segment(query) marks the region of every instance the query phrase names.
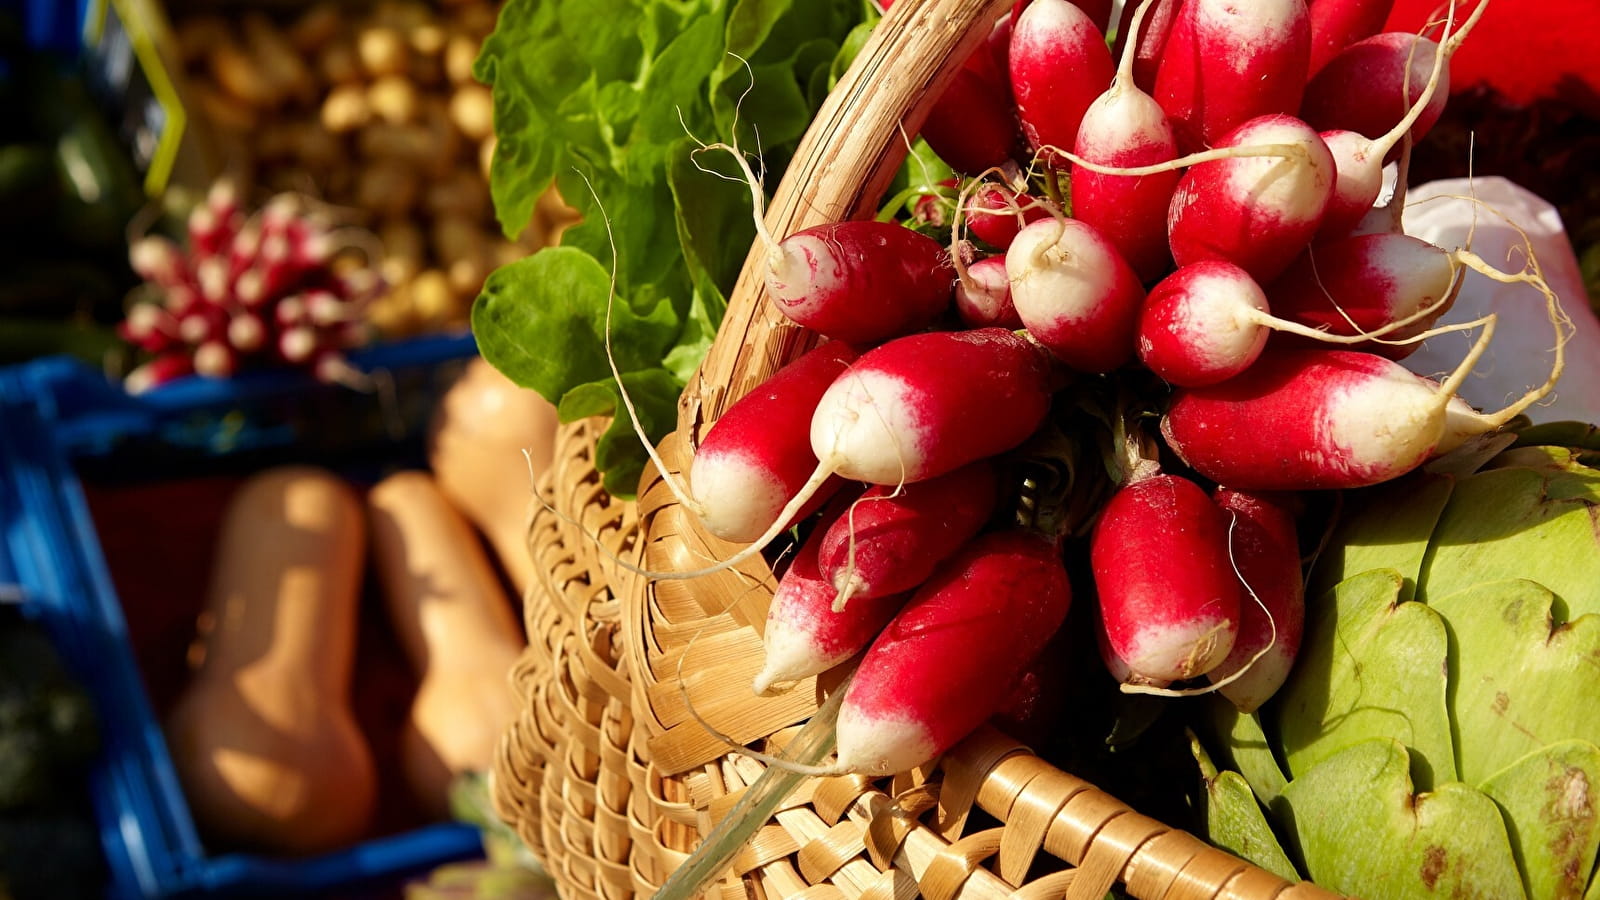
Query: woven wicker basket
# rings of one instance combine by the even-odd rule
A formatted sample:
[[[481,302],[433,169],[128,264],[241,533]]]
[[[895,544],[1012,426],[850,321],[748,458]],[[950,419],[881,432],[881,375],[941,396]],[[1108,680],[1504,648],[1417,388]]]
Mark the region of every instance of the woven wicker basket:
[[[831,685],[810,679],[772,697],[755,698],[747,687],[761,664],[761,632],[775,577],[759,557],[735,569],[692,581],[653,581],[630,574],[617,558],[658,571],[698,568],[737,549],[703,533],[651,469],[632,504],[603,491],[592,455],[602,423],[585,420],[562,429],[555,461],[540,483],[547,509],[533,518],[528,542],[540,577],[528,596],[525,617],[530,646],[512,677],[525,700],[522,715],[503,738],[494,774],[496,809],[545,863],[566,899],[653,895],[764,768],[733,753],[688,712],[725,734],[758,747],[778,747],[815,711]],[[1102,898],[1114,884],[1138,898],[1307,898],[1332,896],[1311,884],[1292,884],[1132,809],[1094,786],[1049,765],[1018,743],[985,728],[924,769],[878,780],[855,777],[808,780],[784,802],[711,890],[726,898],[1002,898]],[[776,234],[869,213],[891,178],[927,105],[1012,0],[900,0],[819,112],[769,209],[768,224]],[[667,467],[680,472],[688,450],[726,406],[814,342],[765,303],[753,250],[710,354],[681,400],[678,431],[659,448]]]

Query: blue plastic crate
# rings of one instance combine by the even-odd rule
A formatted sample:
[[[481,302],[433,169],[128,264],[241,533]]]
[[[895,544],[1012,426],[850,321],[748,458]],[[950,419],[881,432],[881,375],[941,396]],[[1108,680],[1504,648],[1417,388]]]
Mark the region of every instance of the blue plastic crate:
[[[446,822],[370,841],[316,858],[279,859],[240,853],[209,855],[196,831],[143,683],[79,477],[97,466],[122,478],[190,474],[209,463],[237,465],[295,458],[348,465],[393,463],[397,452],[418,448],[427,412],[455,369],[476,351],[469,336],[423,339],[372,348],[351,361],[394,389],[367,393],[319,385],[294,372],[262,372],[231,380],[184,379],[140,397],[129,397],[100,373],[71,359],[49,358],[0,370],[0,585],[15,585],[25,614],[45,623],[67,663],[93,695],[103,732],[103,749],[90,776],[94,804],[111,877],[110,896],[120,898],[258,895],[284,897],[350,891],[482,854],[481,835],[473,826]]]

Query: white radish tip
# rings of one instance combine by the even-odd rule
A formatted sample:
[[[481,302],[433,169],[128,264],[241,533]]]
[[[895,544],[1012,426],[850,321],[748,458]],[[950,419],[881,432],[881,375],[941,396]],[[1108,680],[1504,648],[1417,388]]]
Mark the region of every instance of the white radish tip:
[[[211,338],[214,330],[213,325],[209,317],[202,313],[197,312],[182,317],[179,322],[178,330],[180,338],[187,343],[198,344]]]
[[[230,343],[239,351],[249,353],[260,349],[265,342],[266,332],[264,323],[255,315],[246,314],[236,316],[229,322],[227,336]]]
[[[166,239],[155,236],[147,236],[131,243],[129,249],[129,263],[131,268],[144,279],[152,281],[160,280],[169,275],[176,262],[178,251]]]
[[[211,340],[201,344],[194,352],[194,365],[197,373],[211,377],[226,377],[233,374],[236,368],[236,357],[228,346],[219,341]]]
[[[201,296],[212,303],[221,304],[226,300],[230,289],[227,262],[217,258],[210,258],[201,261],[196,272],[196,279],[199,284]]]
[[[279,341],[279,350],[283,357],[291,363],[299,363],[308,361],[317,347],[317,340],[314,330],[305,326],[295,326],[283,331]]]

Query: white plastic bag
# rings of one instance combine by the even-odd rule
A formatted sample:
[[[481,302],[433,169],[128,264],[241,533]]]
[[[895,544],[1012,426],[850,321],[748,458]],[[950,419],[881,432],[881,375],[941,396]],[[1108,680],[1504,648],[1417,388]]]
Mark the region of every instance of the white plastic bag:
[[[1557,211],[1549,202],[1502,177],[1433,181],[1408,189],[1404,219],[1406,233],[1450,250],[1464,246],[1471,232],[1471,249],[1490,264],[1510,273],[1522,269],[1525,260],[1522,237],[1503,219],[1483,207],[1492,207],[1525,230],[1546,278],[1572,322],[1574,333],[1566,348],[1566,367],[1553,395],[1526,412],[1534,422],[1574,420],[1600,424],[1600,322],[1592,311],[1574,252]],[[1494,311],[1500,317],[1491,345],[1462,388],[1461,396],[1475,407],[1489,412],[1500,409],[1546,379],[1552,364],[1555,336],[1542,295],[1528,285],[1499,283],[1474,272],[1468,272],[1456,302],[1439,324],[1466,322]],[[1477,331],[1433,337],[1403,362],[1414,372],[1436,378],[1456,368]],[[1480,205],[1462,198],[1476,195]]]

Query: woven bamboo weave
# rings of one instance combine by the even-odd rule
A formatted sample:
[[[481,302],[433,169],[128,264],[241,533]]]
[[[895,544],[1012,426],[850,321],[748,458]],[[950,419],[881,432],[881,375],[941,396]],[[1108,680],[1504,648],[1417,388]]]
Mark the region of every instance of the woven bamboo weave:
[[[695,570],[738,549],[704,533],[651,467],[634,502],[619,501],[602,490],[592,454],[604,422],[588,420],[562,428],[554,462],[539,483],[544,507],[531,521],[528,544],[539,574],[524,605],[529,647],[513,673],[523,712],[503,737],[493,775],[496,810],[544,862],[565,898],[622,900],[653,895],[763,770],[762,764],[733,753],[709,728],[757,749],[777,751],[814,712],[833,685],[827,678],[806,680],[769,697],[755,697],[748,686],[761,664],[761,633],[776,578],[761,556],[710,577],[660,581],[635,575],[618,561],[656,571]],[[923,769],[880,779],[853,777],[806,780],[780,807],[709,891],[720,900],[906,900],[1101,899],[1113,886],[1145,900],[1296,900],[1333,896],[1311,884],[1292,884],[1145,815],[991,729],[983,729]],[[871,212],[928,104],[1012,0],[899,0],[820,110],[769,207],[767,225],[776,234]],[[679,428],[659,448],[666,469],[680,476],[698,438],[726,406],[814,342],[813,336],[783,320],[763,298],[758,246],[753,249],[710,353],[680,402]]]

